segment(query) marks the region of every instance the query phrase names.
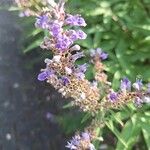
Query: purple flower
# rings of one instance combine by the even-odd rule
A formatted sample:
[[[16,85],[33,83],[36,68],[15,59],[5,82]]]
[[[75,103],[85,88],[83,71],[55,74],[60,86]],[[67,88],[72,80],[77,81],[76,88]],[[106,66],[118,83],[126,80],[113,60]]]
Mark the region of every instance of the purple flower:
[[[77,72],[76,74],[75,72],[75,76],[80,80],[83,80],[85,78],[85,74],[81,72]]]
[[[76,54],[72,55],[72,56],[71,58],[74,63],[76,60],[85,56],[83,52],[77,52]]]
[[[78,65],[78,68],[75,70],[78,72],[84,72],[82,73],[86,72],[88,65],[85,63],[86,64]]]
[[[140,97],[136,97],[134,103],[136,107],[141,107],[143,102],[143,101]]]
[[[101,60],[104,60],[108,58],[108,54],[105,52],[101,52],[100,57]]]
[[[71,150],[77,150],[77,147],[71,142],[67,142],[67,145],[65,147],[70,149]]]
[[[53,22],[53,23],[50,24],[49,29],[51,32],[52,36],[53,36],[57,37],[60,33],[61,34],[62,29],[60,24],[58,23]]]
[[[69,16],[65,19],[65,23],[69,25],[76,26],[86,26],[85,20],[79,15],[74,15],[76,16],[71,15],[67,15]]]
[[[38,79],[39,81],[43,81],[47,79],[47,78],[52,76],[53,74],[54,76],[54,71],[50,70],[51,71],[47,70],[43,72],[38,75]]]
[[[131,89],[131,80],[130,82],[128,78],[124,78],[121,80],[121,84],[120,87],[121,91],[130,91]]]
[[[142,89],[143,84],[141,79],[137,79],[135,83],[133,83],[133,88],[134,88],[139,91]]]
[[[78,30],[77,33],[79,39],[86,39],[87,35],[81,30]]]
[[[82,139],[85,140],[90,140],[90,134],[87,132],[83,132],[81,135]]]
[[[67,86],[65,85],[69,84],[69,79],[66,77],[62,77],[61,80],[64,86]]]
[[[76,31],[74,30],[70,30],[66,32],[68,33],[67,34],[72,41],[74,41],[78,39],[78,35]]]
[[[57,38],[55,48],[60,49],[58,50],[63,51],[69,48],[69,46],[74,42],[72,41],[65,35],[59,35]]]
[[[47,15],[43,15],[38,17],[37,18],[35,25],[37,28],[47,29],[49,26],[48,21],[49,23],[49,19]]]
[[[111,102],[115,102],[116,101],[118,97],[118,93],[111,91],[108,96],[108,98]]]
[[[71,149],[69,150],[77,150],[78,147],[80,143],[81,137],[79,135],[75,135],[69,142],[68,141],[66,147],[69,148]]]
[[[99,48],[95,49],[96,50],[92,49],[90,51],[90,55],[91,57],[100,56],[98,57],[102,60],[104,60],[108,58],[108,54],[105,52],[104,52]]]

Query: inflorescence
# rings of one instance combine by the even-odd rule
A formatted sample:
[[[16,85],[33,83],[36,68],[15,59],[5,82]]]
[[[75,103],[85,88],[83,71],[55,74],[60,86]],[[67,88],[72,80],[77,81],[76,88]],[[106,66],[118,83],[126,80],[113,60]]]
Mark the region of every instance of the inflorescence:
[[[95,76],[92,83],[85,78],[85,74],[89,64],[86,63],[78,65],[76,63],[77,60],[85,56],[84,52],[79,49],[81,49],[79,45],[75,44],[76,41],[86,39],[87,35],[80,27],[84,27],[87,25],[83,17],[79,14],[75,15],[67,14],[65,11],[64,6],[65,2],[61,1],[57,4],[53,1],[49,2],[50,1],[43,0],[41,3],[44,8],[43,10],[36,6],[37,10],[32,10],[33,5],[32,1],[16,0],[18,4],[24,11],[24,15],[29,16],[36,16],[36,21],[35,26],[40,29],[48,31],[49,35],[45,37],[41,45],[41,49],[47,49],[53,53],[53,59],[46,58],[45,61],[46,67],[40,71],[42,72],[38,76],[38,80],[42,81],[46,81],[52,85],[60,93],[67,98],[69,97],[73,98],[72,104],[76,106],[79,106],[82,111],[89,112],[95,115],[100,111],[122,107],[123,106],[132,101],[138,108],[145,102],[150,102],[150,84],[144,86],[141,79],[137,79],[135,83],[132,84],[130,80],[126,77],[121,80],[120,87],[119,91],[114,91],[111,87],[111,83],[107,81],[107,76],[104,70],[105,67],[102,62],[108,58],[108,54],[99,48],[95,49],[91,49],[89,55],[91,59],[90,63],[94,65]],[[85,132],[80,135],[79,133],[71,139],[66,146],[68,148],[72,150],[84,150],[88,149],[93,150],[95,149],[93,143],[91,145],[92,137],[90,132]],[[41,2],[36,0],[37,4]]]

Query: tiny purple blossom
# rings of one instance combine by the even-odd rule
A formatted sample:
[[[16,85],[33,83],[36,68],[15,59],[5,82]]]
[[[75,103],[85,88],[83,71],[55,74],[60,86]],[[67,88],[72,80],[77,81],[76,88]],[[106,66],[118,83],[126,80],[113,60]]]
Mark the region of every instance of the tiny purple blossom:
[[[37,18],[35,25],[36,27],[44,29],[47,29],[49,26],[48,21],[49,23],[49,19],[47,15],[43,15],[38,17]]]
[[[96,48],[98,49],[93,50],[95,49],[91,49],[90,51],[90,55],[91,57],[100,56],[98,57],[102,60],[104,60],[108,58],[108,53],[102,51],[101,48]]]
[[[85,78],[85,74],[81,72],[77,72],[76,74],[75,72],[75,76],[80,80],[83,80]]]
[[[87,132],[83,132],[81,135],[82,139],[86,140],[90,140],[90,134]]]
[[[51,32],[52,36],[56,37],[60,34],[61,34],[62,29],[60,24],[58,23],[53,22],[52,24],[51,22],[49,29]]]
[[[85,20],[79,15],[74,15],[76,16],[71,15],[67,15],[69,16],[65,19],[65,23],[72,26],[86,26]]]
[[[142,89],[143,84],[141,79],[137,79],[135,83],[133,83],[133,88],[134,88],[139,91]]]
[[[73,144],[71,142],[67,142],[67,145],[65,147],[70,149],[71,150],[77,150],[77,147]]]
[[[67,34],[72,41],[74,41],[78,39],[78,35],[76,31],[74,30],[69,30],[68,29]]]
[[[108,58],[108,53],[104,52],[101,52],[100,57],[101,60],[104,60]]]
[[[140,97],[136,97],[134,103],[136,107],[141,107],[143,102],[143,101]]]
[[[57,38],[55,47],[61,51],[63,51],[69,48],[69,46],[74,42],[70,40],[69,37],[68,37],[65,35],[59,35]]]
[[[111,102],[115,102],[116,101],[118,97],[118,93],[111,91],[108,96],[108,98]]]
[[[81,30],[78,30],[77,33],[79,39],[86,39],[87,35]]]
[[[50,70],[51,71],[47,70],[43,72],[42,72],[38,75],[38,79],[39,81],[43,81],[47,79],[47,78],[52,76],[54,73],[54,71]]]
[[[67,86],[65,85],[69,84],[69,79],[66,77],[62,77],[61,80],[64,86]]]
[[[121,80],[121,84],[120,87],[121,91],[130,91],[131,89],[131,81],[127,78],[126,77]]]
[[[85,63],[86,64],[78,65],[77,71],[80,72],[84,72],[82,73],[86,72],[88,65]]]
[[[73,59],[71,60],[75,62],[76,60],[85,56],[83,52],[77,52],[76,54],[72,55],[71,59]]]

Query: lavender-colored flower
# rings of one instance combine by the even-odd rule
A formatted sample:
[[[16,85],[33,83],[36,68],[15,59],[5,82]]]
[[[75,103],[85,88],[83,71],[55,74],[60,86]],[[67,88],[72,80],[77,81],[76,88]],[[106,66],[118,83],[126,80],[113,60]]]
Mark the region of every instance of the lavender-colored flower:
[[[77,53],[71,56],[72,61],[75,62],[76,60],[85,56],[83,52],[77,52]]]
[[[87,35],[81,30],[78,30],[77,33],[79,39],[86,39]]]
[[[76,31],[74,30],[69,30],[66,32],[69,38],[73,41],[77,40],[78,39],[78,35]]]
[[[52,70],[47,70],[43,72],[38,75],[38,79],[39,81],[43,81],[52,76],[53,74],[54,76],[54,71]]]
[[[39,28],[46,29],[49,27],[49,22],[48,24],[49,20],[49,19],[47,15],[43,15],[36,18],[38,19],[36,21],[35,26]]]
[[[101,48],[96,48],[98,49],[93,50],[95,49],[91,49],[90,52],[90,56],[93,57],[97,56],[102,60],[104,60],[108,58],[108,54],[107,53],[102,51]]]
[[[85,74],[81,72],[77,72],[76,74],[75,72],[75,76],[80,80],[83,80],[85,78]]]
[[[65,23],[72,26],[86,26],[85,20],[79,15],[74,15],[76,16],[71,15],[67,15],[69,16],[65,19]]]
[[[74,42],[70,40],[69,37],[68,37],[65,35],[59,35],[57,38],[55,48],[60,49],[58,50],[63,51],[69,48],[69,46]]]
[[[79,146],[81,138],[80,135],[76,135],[73,137],[72,138],[70,142],[76,146]]]
[[[88,65],[86,62],[85,64],[79,65],[78,64],[78,68],[75,70],[78,72],[84,72],[82,73],[86,72]]]
[[[85,140],[90,140],[90,134],[87,132],[83,132],[81,135],[82,139]]]
[[[100,57],[101,60],[104,60],[108,58],[108,53],[104,52],[101,52]]]
[[[49,29],[51,32],[52,36],[56,37],[60,34],[61,34],[62,29],[60,24],[55,22],[54,22],[49,25]]]
[[[80,143],[81,137],[78,135],[76,135],[73,137],[72,138],[69,142],[68,141],[66,147],[69,148],[71,149],[69,150],[76,150],[78,147]]]
[[[133,83],[133,88],[134,88],[139,91],[142,89],[143,84],[141,79],[137,79],[135,83]]]
[[[67,77],[63,76],[61,79],[63,85],[66,86],[68,83],[69,85],[69,79]]]
[[[71,150],[77,150],[77,147],[71,142],[67,142],[67,145],[65,147],[70,149]]]
[[[115,102],[116,101],[118,97],[118,93],[111,91],[108,96],[108,98],[111,102]]]
[[[126,77],[121,80],[121,84],[120,87],[121,91],[130,91],[131,89],[131,81],[127,78]]]
[[[143,102],[143,101],[140,97],[136,97],[134,103],[136,107],[141,107]]]

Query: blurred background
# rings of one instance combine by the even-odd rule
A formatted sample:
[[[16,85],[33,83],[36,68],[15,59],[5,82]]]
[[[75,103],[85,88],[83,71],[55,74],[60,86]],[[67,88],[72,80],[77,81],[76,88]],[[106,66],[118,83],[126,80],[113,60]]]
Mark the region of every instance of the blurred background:
[[[76,129],[82,129],[85,125],[80,123],[83,115],[78,109],[66,108],[67,106],[68,100],[64,100],[51,86],[44,82],[40,82],[37,80],[37,76],[41,68],[45,68],[44,59],[52,56],[47,51],[41,50],[39,46],[45,34],[40,30],[34,27],[35,18],[31,17],[19,17],[19,11],[17,11],[13,1],[9,0],[0,0],[0,150],[65,150],[65,146],[66,142]],[[105,63],[110,82],[112,81],[114,90],[118,88],[121,78],[125,76],[129,77],[130,80],[135,81],[135,77],[141,77],[145,83],[146,82],[150,81],[150,1],[148,0],[68,0],[66,7],[67,12],[74,14],[82,14],[87,23],[87,27],[84,29],[88,36],[86,40],[78,42],[84,51],[94,48],[100,47],[109,54],[109,59]],[[148,107],[143,107],[143,109],[138,112],[131,108],[127,108],[125,117],[120,119],[130,120],[135,119],[130,117],[132,112],[144,119],[144,123],[142,120],[138,120],[138,124],[142,124],[140,130],[135,122],[136,133],[135,131],[128,133],[132,126],[128,125],[126,130],[122,133],[120,131],[120,136],[127,142],[129,142],[129,149],[142,150],[150,149],[150,112]],[[109,128],[104,130],[106,141],[102,142],[102,147],[99,149],[117,149],[116,147],[119,136],[113,131],[108,135]],[[89,68],[86,74],[87,79],[92,79],[92,68]],[[123,150],[122,146],[117,150]],[[147,112],[147,116],[142,112]]]

